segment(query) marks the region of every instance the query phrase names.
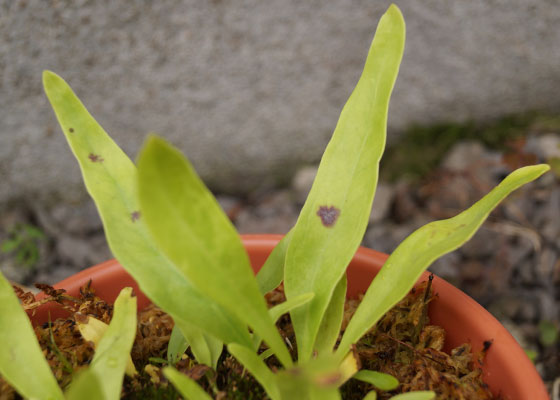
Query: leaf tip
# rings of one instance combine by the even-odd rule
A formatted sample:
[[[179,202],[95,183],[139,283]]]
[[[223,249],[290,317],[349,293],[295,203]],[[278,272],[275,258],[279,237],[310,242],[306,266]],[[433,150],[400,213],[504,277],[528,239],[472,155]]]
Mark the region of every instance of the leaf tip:
[[[48,93],[58,82],[63,81],[63,80],[60,76],[53,72],[49,70],[44,70],[42,74],[42,78],[43,86],[46,92]]]

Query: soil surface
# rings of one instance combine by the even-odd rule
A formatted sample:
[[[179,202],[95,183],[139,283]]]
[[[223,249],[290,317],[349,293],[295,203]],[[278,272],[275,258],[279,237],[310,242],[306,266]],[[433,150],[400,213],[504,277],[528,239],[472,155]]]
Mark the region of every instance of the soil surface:
[[[557,169],[511,195],[489,218],[476,235],[461,249],[445,256],[431,266],[431,270],[472,296],[503,323],[533,359],[555,400],[559,398],[560,388],[560,223],[560,129],[527,129],[522,138],[510,142],[501,150],[491,150],[478,141],[460,141],[449,147],[432,167],[418,179],[382,180],[377,191],[370,223],[363,241],[364,246],[389,253],[409,234],[427,222],[452,216],[466,208],[493,187],[515,167],[538,162],[553,162]],[[0,212],[0,269],[11,280],[28,286],[36,282],[54,283],[82,269],[111,258],[94,205],[90,201],[73,207],[47,206],[24,199],[3,207]],[[315,165],[300,168],[289,187],[250,194],[243,198],[217,194],[219,201],[241,233],[286,233],[294,223],[316,171]],[[389,169],[395,165],[387,162],[380,169]]]
[[[443,351],[446,333],[442,327],[431,325],[428,315],[430,304],[436,297],[431,287],[432,276],[414,288],[353,346],[352,356],[359,369],[386,373],[398,379],[393,382],[378,383],[379,388],[360,378],[340,381],[342,398],[349,400],[361,400],[371,391],[376,391],[380,400],[410,391],[433,390],[439,400],[496,400],[482,377],[482,368],[486,352],[491,346],[491,341],[485,342],[482,352],[473,354],[470,344],[463,344],[451,350],[449,354]],[[91,365],[95,350],[93,342],[84,338],[80,327],[92,322],[110,324],[114,306],[95,296],[92,281],[82,287],[77,297],[68,296],[63,289],[56,289],[44,284],[35,285],[47,296],[38,301],[32,293],[15,287],[16,292],[26,310],[31,312],[46,302],[55,302],[69,312],[67,317],[35,326],[35,333],[46,359],[61,388],[65,389],[78,371]],[[128,371],[124,380],[121,398],[125,400],[152,399],[178,399],[179,394],[163,375],[161,368],[169,364],[167,349],[173,327],[173,319],[152,304],[138,314],[137,330],[130,357],[136,371]],[[269,400],[261,385],[224,349],[216,370],[198,363],[189,351],[172,363],[178,370],[193,379],[216,400]],[[289,314],[285,314],[277,321],[277,327],[293,358],[297,358],[297,342]],[[346,300],[342,322],[343,332],[361,303],[361,298]],[[285,302],[283,284],[265,296],[269,307]],[[20,398],[8,384],[0,378],[0,400],[19,400]],[[319,384],[334,384],[341,376],[331,371],[314,377]],[[282,367],[280,363],[273,355],[264,359],[272,371]],[[263,343],[258,351],[262,355],[269,349]]]

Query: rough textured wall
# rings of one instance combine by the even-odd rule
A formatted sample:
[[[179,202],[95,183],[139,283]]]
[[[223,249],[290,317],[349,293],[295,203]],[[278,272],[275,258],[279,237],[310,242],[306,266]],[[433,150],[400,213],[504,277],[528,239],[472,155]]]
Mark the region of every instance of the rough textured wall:
[[[390,1],[356,0],[306,1],[286,0],[271,2],[259,0],[231,1],[98,1],[46,0],[24,1],[0,0],[0,201],[24,195],[58,192],[69,199],[83,195],[79,172],[41,89],[41,70],[52,69],[67,80],[101,124],[132,157],[136,154],[146,133],[155,130],[185,150],[201,174],[214,188],[238,191],[276,183],[302,163],[317,160],[332,131],[343,104],[357,80],[377,23]],[[405,0],[398,2],[407,22],[407,47],[390,110],[389,132],[392,137],[411,123],[484,119],[527,109],[551,109],[560,107],[560,6],[557,0]]]

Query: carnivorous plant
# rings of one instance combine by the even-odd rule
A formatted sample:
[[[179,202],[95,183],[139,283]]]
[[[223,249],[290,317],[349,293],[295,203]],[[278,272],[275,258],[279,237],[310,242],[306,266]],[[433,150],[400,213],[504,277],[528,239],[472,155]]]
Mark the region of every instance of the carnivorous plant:
[[[501,200],[514,190],[549,170],[545,164],[517,169],[477,203],[453,218],[430,223],[415,231],[399,245],[373,281],[339,342],[347,284],[345,272],[365,233],[377,183],[380,158],[385,148],[388,105],[404,49],[405,25],[400,10],[393,4],[381,18],[359,81],[343,110],[333,135],[322,158],[314,184],[295,226],[280,242],[256,277],[236,230],[183,154],[163,139],[153,135],[147,138],[135,165],[96,122],[63,79],[48,70],[43,75],[44,89],[70,146],[79,163],[86,186],[97,206],[111,251],[153,303],[172,316],[175,324],[164,374],[187,399],[209,399],[209,395],[192,380],[172,367],[189,345],[197,361],[215,368],[224,346],[259,381],[271,399],[340,399],[339,387],[351,377],[368,382],[383,390],[392,390],[399,384],[395,378],[380,372],[360,370],[351,348],[389,309],[402,299],[434,260],[466,243]],[[0,342],[5,350],[0,352],[0,374],[26,398],[59,399],[65,398],[40,353],[30,325],[5,279],[0,279]],[[102,327],[92,365],[73,382],[65,395],[72,399],[96,391],[108,399],[118,399],[121,382],[127,366],[135,321],[135,300],[125,288],[115,303],[115,315],[109,327]],[[280,316],[289,312],[297,340],[297,360],[293,359],[275,324]],[[287,302],[268,309],[263,295],[277,287],[283,280]],[[394,399],[429,399],[436,395],[432,392],[413,392]],[[263,360],[273,355],[283,367],[274,373]],[[259,354],[262,342],[268,349]],[[375,399],[373,391],[365,399]]]

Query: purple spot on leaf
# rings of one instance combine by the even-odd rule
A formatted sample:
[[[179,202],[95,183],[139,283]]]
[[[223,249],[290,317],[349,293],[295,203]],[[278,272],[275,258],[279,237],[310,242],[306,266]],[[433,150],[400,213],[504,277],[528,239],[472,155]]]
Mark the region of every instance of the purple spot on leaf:
[[[101,156],[91,153],[90,153],[88,157],[91,161],[95,163],[96,162],[102,163],[104,160]]]
[[[332,227],[337,220],[340,214],[340,210],[333,206],[327,207],[329,206],[320,206],[316,214],[320,217],[322,224],[326,227]]]
[[[141,215],[140,211],[135,211],[131,213],[131,218],[132,222],[133,222],[137,221],[140,217]]]

